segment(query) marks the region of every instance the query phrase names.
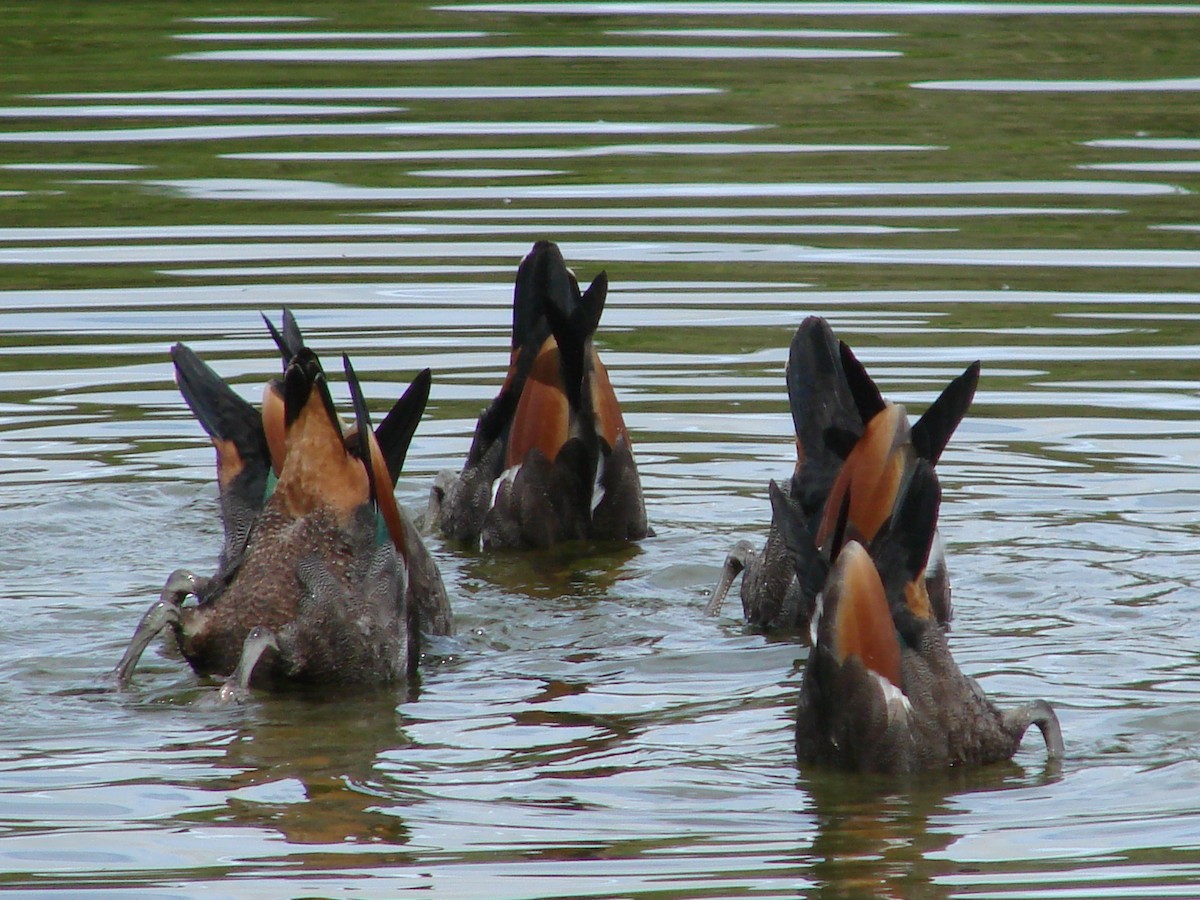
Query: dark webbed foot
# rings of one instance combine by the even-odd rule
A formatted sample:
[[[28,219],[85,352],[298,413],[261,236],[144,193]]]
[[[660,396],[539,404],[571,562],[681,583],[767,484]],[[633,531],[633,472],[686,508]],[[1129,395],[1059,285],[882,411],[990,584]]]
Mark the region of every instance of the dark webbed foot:
[[[266,627],[256,626],[248,633],[243,645],[241,657],[238,665],[228,678],[217,694],[216,700],[218,704],[243,703],[249,698],[249,685],[255,668],[265,652],[269,649],[279,652],[279,643],[274,633]]]
[[[1065,749],[1059,722],[1055,713],[1049,704],[1042,700],[1035,700],[1003,712],[1003,722],[1005,729],[1019,740],[1031,724],[1037,726],[1042,733],[1050,759],[1061,759],[1064,755]]]
[[[748,540],[740,540],[730,551],[725,560],[721,576],[704,611],[705,616],[715,616],[719,614],[725,599],[734,580],[758,554]]]
[[[447,494],[452,490],[459,479],[459,475],[451,470],[443,470],[438,472],[430,489],[427,507],[422,525],[422,532],[427,535],[432,535],[440,531],[442,524],[443,510]]]
[[[210,581],[183,568],[171,573],[163,587],[159,599],[155,601],[143,616],[137,627],[128,647],[113,673],[118,689],[127,687],[136,666],[149,643],[167,626],[178,627],[180,622],[180,608],[185,597],[189,594],[199,594]]]

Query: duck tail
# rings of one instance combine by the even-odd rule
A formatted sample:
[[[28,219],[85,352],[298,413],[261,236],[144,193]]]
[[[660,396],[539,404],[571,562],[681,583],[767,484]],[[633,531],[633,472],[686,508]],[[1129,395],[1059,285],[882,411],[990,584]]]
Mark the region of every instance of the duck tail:
[[[269,456],[261,416],[251,404],[236,394],[224,380],[186,345],[180,343],[171,348],[170,354],[175,370],[175,380],[185,401],[218,450],[218,476],[223,489],[235,479],[246,477],[265,482]],[[262,491],[257,494],[261,503]]]
[[[845,545],[833,566],[823,591],[822,613],[817,629],[817,646],[831,653],[838,663],[844,663],[851,657],[857,657],[867,669],[884,679],[897,689],[901,688],[901,648],[892,619],[884,587],[874,561],[864,547],[855,540]]]
[[[411,442],[426,407],[431,387],[431,370],[426,368],[415,376],[412,382],[375,430],[375,435],[382,452],[391,483],[393,487],[401,472]]]
[[[564,389],[572,410],[579,411],[584,409],[584,383],[592,371],[592,339],[602,313],[607,292],[607,275],[601,271],[585,293],[580,293],[578,284],[567,268],[558,248],[551,243],[552,251],[542,255],[541,278],[544,312],[559,350],[561,375]]]
[[[303,336],[296,320],[290,309],[284,307],[282,311],[282,330],[276,327],[266,315],[262,313],[262,318],[282,357],[284,369],[304,346]]]
[[[971,404],[975,394],[980,374],[980,362],[976,361],[950,383],[911,428],[911,439],[918,456],[936,464],[949,441]]]
[[[825,319],[811,315],[802,322],[791,341],[786,373],[789,402],[795,431],[797,454],[796,476],[793,480],[793,493],[800,501],[807,515],[811,517],[820,510],[845,457],[862,432],[862,421],[845,374],[837,340]]]
[[[925,580],[925,572],[936,536],[937,523],[941,497],[940,485],[931,463],[924,459],[917,459],[892,515],[880,529],[871,544],[871,552],[883,583],[892,610],[906,610],[919,620],[930,621],[936,617],[928,596]]]

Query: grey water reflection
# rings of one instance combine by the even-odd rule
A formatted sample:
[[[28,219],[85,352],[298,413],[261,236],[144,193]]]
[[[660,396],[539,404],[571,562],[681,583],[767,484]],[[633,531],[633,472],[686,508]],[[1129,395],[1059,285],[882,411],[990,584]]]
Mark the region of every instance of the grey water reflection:
[[[851,145],[702,142],[680,142],[666,143],[640,142],[639,143],[572,148],[563,147],[537,148],[475,148],[459,150],[330,151],[309,151],[255,152],[222,154],[225,158],[288,161],[402,161],[406,160],[561,159],[581,159],[612,156],[789,154],[806,153],[839,153],[918,152],[945,149],[937,146],[919,145]]]
[[[1133,197],[1185,193],[1179,188],[1169,184],[1120,181],[1079,181],[879,182],[804,182],[740,183],[712,182],[676,183],[519,185],[436,188],[383,188],[291,180],[237,179],[206,179],[150,181],[148,185],[174,190],[196,199],[219,200],[299,201],[308,200],[375,201],[550,200],[641,200],[768,197],[775,198],[849,197],[970,196],[1066,196]]]
[[[1194,896],[1200,879],[1195,747],[1200,730],[1196,542],[1200,519],[1200,305],[1190,53],[1200,39],[1200,4],[631,2],[412,5],[368,1],[312,16],[229,16],[203,2],[178,19],[149,4],[99,4],[67,23],[46,4],[14,8],[0,44],[0,456],[5,553],[0,553],[0,888],[33,893],[251,897],[422,894],[458,898],[828,896]],[[114,695],[105,681],[140,614],[175,567],[212,568],[221,542],[211,445],[177,393],[166,350],[185,340],[252,403],[280,364],[259,314],[290,306],[319,354],[347,353],[380,406],[426,365],[435,371],[431,400],[397,487],[400,501],[420,511],[436,472],[458,466],[509,362],[513,271],[533,240],[555,238],[582,280],[607,270],[611,286],[598,339],[633,436],[655,537],[631,548],[579,547],[495,558],[430,541],[455,604],[457,637],[431,645],[419,689],[346,697],[256,695],[244,708],[213,709],[214,687],[161,647],[150,650],[130,692]],[[1045,695],[1060,712],[1069,754],[1058,768],[1030,741],[1010,765],[894,783],[795,768],[793,711],[805,649],[745,630],[731,604],[719,620],[699,616],[725,553],[739,538],[760,542],[770,518],[765,486],[796,463],[783,377],[791,333],[811,313],[827,316],[894,400],[920,412],[968,361],[983,360],[981,391],[938,466],[957,617],[950,638],[957,661],[1000,701]]]
[[[271,138],[381,136],[387,137],[438,136],[599,134],[704,134],[749,131],[758,126],[736,124],[692,123],[518,122],[487,121],[483,122],[381,122],[346,124],[270,124],[144,127],[124,129],[93,129],[78,131],[18,131],[0,132],[0,143],[124,143]]]
[[[206,42],[321,41],[407,41],[472,39],[488,37],[489,32],[471,31],[403,31],[329,32],[305,31],[286,32],[208,32],[173,34],[175,40]]]
[[[0,107],[0,119],[51,118],[71,119],[76,118],[118,118],[122,119],[195,117],[200,118],[218,117],[227,118],[289,116],[303,117],[328,115],[333,116],[362,115],[400,112],[398,107],[300,104],[238,104],[226,103],[214,105],[190,104],[160,105],[80,106],[34,106]]]
[[[440,86],[314,87],[236,88],[147,91],[110,91],[47,93],[29,95],[42,99],[81,100],[161,100],[190,101],[267,100],[500,100],[670,97],[719,93],[719,89],[713,88],[661,85],[448,85]]]
[[[538,58],[547,59],[743,60],[750,61],[877,59],[900,56],[898,51],[817,48],[703,45],[592,46],[579,45],[558,47],[532,46],[361,49],[357,48],[275,49],[194,51],[175,55],[177,59],[214,62],[335,63],[363,64],[418,63]]]

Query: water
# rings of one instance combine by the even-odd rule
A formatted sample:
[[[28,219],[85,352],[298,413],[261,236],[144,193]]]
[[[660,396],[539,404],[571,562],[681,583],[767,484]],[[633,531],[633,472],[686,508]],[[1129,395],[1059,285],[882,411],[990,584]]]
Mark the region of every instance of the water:
[[[107,891],[122,896],[380,896],[415,891],[451,898],[885,896],[1025,898],[1194,896],[1200,888],[1200,667],[1195,540],[1200,518],[1200,315],[1195,97],[1200,6],[1052,4],[415,4],[300,5],[297,16],[231,16],[211,5],[90,4],[68,22],[41,4],[11,10],[0,48],[0,500],[5,530],[0,565],[0,887],[47,895]],[[257,696],[244,708],[213,708],[183,662],[152,649],[127,694],[112,693],[103,680],[170,569],[212,567],[220,542],[210,448],[173,386],[166,348],[185,339],[250,398],[277,364],[258,315],[291,305],[318,352],[349,351],[378,411],[425,365],[436,381],[397,493],[418,510],[438,469],[460,466],[475,420],[506,366],[512,280],[518,260],[539,237],[554,237],[584,280],[607,268],[612,285],[599,340],[635,442],[655,537],[618,553],[578,548],[487,558],[432,542],[455,607],[458,636],[437,646],[419,688],[330,698]],[[727,549],[740,537],[761,541],[769,516],[765,485],[795,462],[782,376],[789,336],[808,313],[826,315],[892,397],[919,410],[972,359],[984,361],[980,394],[939,467],[957,617],[951,644],[960,665],[1001,702],[1044,696],[1060,711],[1068,754],[1055,766],[1033,738],[1009,766],[896,783],[797,770],[790,740],[802,648],[745,632],[731,600],[721,620],[699,616]]]

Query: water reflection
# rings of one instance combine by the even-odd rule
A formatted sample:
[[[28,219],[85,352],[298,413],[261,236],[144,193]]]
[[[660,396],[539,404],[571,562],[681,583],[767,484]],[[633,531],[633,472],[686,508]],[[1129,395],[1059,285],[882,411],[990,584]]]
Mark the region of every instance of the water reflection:
[[[63,25],[34,3],[13,28],[7,116],[45,107],[128,109],[127,121],[6,120],[0,278],[0,503],[7,527],[0,579],[6,638],[1,656],[3,884],[17,890],[262,896],[426,892],[451,897],[836,895],[1195,894],[1200,676],[1195,543],[1200,515],[1200,319],[1189,158],[1198,154],[1178,90],[1140,90],[1136,104],[1112,104],[1114,86],[1191,85],[1197,5],[688,3],[504,4],[506,14],[371,3],[312,27],[243,17],[182,26],[151,5],[96,5],[68,66],[51,55]],[[626,410],[659,536],[628,553],[503,560],[435,546],[458,610],[461,641],[434,649],[416,702],[395,695],[329,703],[259,697],[242,710],[208,711],[181,663],[151,653],[155,688],[124,698],[95,690],[166,571],[221,546],[211,447],[174,388],[166,348],[181,338],[197,345],[243,396],[257,400],[269,346],[257,313],[295,305],[318,351],[350,350],[371,396],[388,396],[417,367],[435,368],[434,390],[398,490],[409,509],[422,509],[435,471],[459,465],[508,357],[513,273],[534,232],[558,236],[584,278],[605,267],[613,279],[601,342]],[[808,312],[822,312],[858,347],[889,395],[918,409],[971,358],[986,363],[978,401],[942,461],[943,519],[956,586],[955,658],[999,698],[1045,693],[1061,709],[1069,756],[1059,777],[1030,749],[1024,765],[875,792],[796,770],[792,736],[799,650],[698,615],[727,547],[742,536],[760,543],[770,515],[764,486],[795,462],[783,377],[788,338]],[[472,51],[476,39],[407,40],[391,34],[459,28],[488,33],[485,49],[614,45],[654,56],[457,59],[442,67],[189,63],[157,54],[175,50]],[[521,167],[570,169],[532,184],[429,184],[408,171]],[[1022,86],[1033,59],[1088,91],[983,93],[911,89],[910,84]],[[265,115],[284,106],[411,107],[405,114],[298,122]],[[905,54],[807,62],[746,54],[824,45]],[[658,46],[720,44],[728,56],[659,62]],[[235,45],[170,42],[174,32],[240,32]],[[235,122],[190,114],[225,104],[263,111]],[[871,12],[868,32],[814,32]],[[179,110],[180,120],[146,121],[137,110]],[[1126,165],[1092,180],[1077,164]]]
[[[314,87],[294,87],[133,91],[104,91],[32,94],[36,98],[76,100],[152,100],[201,101],[260,100],[485,100],[630,98],[685,96],[722,93],[720,88],[661,85],[446,85],[440,86]]]
[[[292,845],[339,846],[382,843],[398,847],[411,839],[399,810],[415,800],[398,795],[376,769],[380,755],[411,746],[396,710],[397,696],[382,690],[369,696],[330,705],[319,697],[283,696],[256,704],[252,722],[238,729],[223,745],[223,755],[217,763],[229,773],[222,783],[208,782],[207,787],[223,794],[225,803],[187,816],[194,824],[248,827],[280,833]],[[388,855],[391,863],[410,861],[403,857]],[[305,855],[305,850],[285,855]]]
[[[1076,168],[1089,170],[1126,171],[1143,172],[1193,174],[1200,173],[1200,160],[1179,160],[1177,161],[1137,162],[1090,164],[1081,164]]]
[[[1056,216],[1119,215],[1125,212],[1120,209],[1040,206],[1034,207],[978,206],[790,206],[766,207],[744,206],[714,207],[696,206],[672,207],[640,205],[636,207],[588,207],[587,214],[590,220],[658,220],[711,218],[732,221],[741,219],[834,218],[935,218],[942,219],[999,216]],[[579,211],[554,208],[526,208],[518,209],[486,208],[468,209],[387,211],[370,215],[393,218],[456,220],[498,220],[519,219],[530,223],[543,222],[574,221],[580,217]],[[0,228],[0,240],[5,232]]]
[[[459,169],[417,169],[409,170],[408,174],[413,176],[445,179],[449,178],[482,179],[530,178],[553,176],[560,176],[568,173],[564,170],[546,169],[510,169],[488,168],[463,168]]]
[[[492,200],[641,200],[721,198],[742,199],[754,197],[793,198],[811,197],[1008,196],[1022,195],[1049,196],[1139,197],[1187,193],[1174,185],[1145,182],[1068,180],[1056,181],[812,182],[616,183],[525,185],[429,188],[371,187],[298,180],[235,178],[202,178],[146,182],[196,199],[241,200],[435,201]],[[0,142],[8,137],[0,133]]]
[[[145,165],[124,163],[86,162],[39,162],[37,163],[14,163],[0,164],[0,168],[15,171],[46,171],[81,172],[104,171],[128,171],[149,168]]]
[[[344,41],[405,41],[474,39],[488,37],[490,33],[479,31],[403,31],[331,32],[302,31],[286,32],[228,32],[188,33],[172,35],[177,40],[213,42],[237,42]]]
[[[795,154],[802,153],[858,153],[921,152],[946,149],[935,145],[837,144],[801,144],[706,142],[681,142],[665,143],[642,142],[635,144],[626,144],[580,147],[516,148],[476,148],[453,150],[321,151],[252,152],[222,154],[223,158],[289,161],[390,161],[436,159],[442,160],[523,159],[580,159],[611,156]],[[637,210],[624,210],[633,214]]]
[[[611,29],[605,32],[609,34],[651,37],[674,37],[738,39],[858,39],[895,37],[899,36],[899,32],[878,31],[799,29],[778,28],[774,29],[712,28],[648,29]]]
[[[572,2],[568,0],[554,0],[554,2],[505,3],[473,3],[433,7],[438,10],[482,13],[583,15],[683,15],[687,16],[798,15],[864,16],[917,15],[983,16],[1006,15],[1200,15],[1200,7],[1188,4],[1172,4],[971,2],[801,2],[771,2],[706,2],[702,0],[683,0],[666,5],[647,4],[633,0],[596,0],[592,2]]]
[[[1200,151],[1200,138],[1193,139],[1185,138],[1132,138],[1130,139],[1111,139],[1093,140],[1085,142],[1086,146],[1105,148],[1183,151]]]
[[[217,105],[128,105],[118,106],[0,107],[0,119],[9,118],[118,118],[127,119],[150,118],[241,118],[260,117],[369,115],[402,111],[398,107],[300,104],[237,104],[228,103]]]
[[[327,137],[368,136],[396,137],[594,134],[701,134],[742,132],[752,130],[760,126],[740,124],[698,123],[544,122],[475,121],[471,122],[406,122],[222,125],[83,130],[0,132],[0,143],[98,143],[184,141],[323,136]]]
[[[1200,78],[1172,78],[1166,79],[1115,80],[994,80],[913,82],[912,87],[933,90],[988,92],[1057,92],[1066,93],[1101,92],[1191,92],[1200,90]]]
[[[824,60],[875,59],[901,56],[899,51],[793,47],[651,45],[647,46],[561,46],[403,48],[381,49],[271,49],[198,51],[176,54],[174,59],[216,62],[329,63],[419,63],[531,58],[576,60],[582,59],[703,60]]]
[[[601,243],[582,241],[568,243],[572,258],[600,263],[640,262],[789,263],[884,265],[1122,268],[1200,268],[1200,250],[1088,250],[1066,249],[972,250],[941,249],[921,250],[874,248],[851,249],[810,247],[803,245],[674,241]],[[469,256],[512,259],[522,243],[465,240],[453,243],[430,241],[399,243],[360,242],[352,244],[300,243],[186,244],[0,248],[0,265],[78,265],[284,259],[412,258]],[[918,233],[929,229],[876,226],[763,226],[758,232],[814,234]],[[463,233],[525,234],[527,229],[496,226],[465,229]],[[560,229],[561,233],[628,233],[628,229],[595,226]],[[729,227],[696,227],[677,227],[675,231],[729,232]]]
[[[271,24],[296,23],[320,21],[321,17],[307,16],[273,15],[232,15],[228,16],[196,16],[180,17],[177,21],[186,21],[209,24]]]

